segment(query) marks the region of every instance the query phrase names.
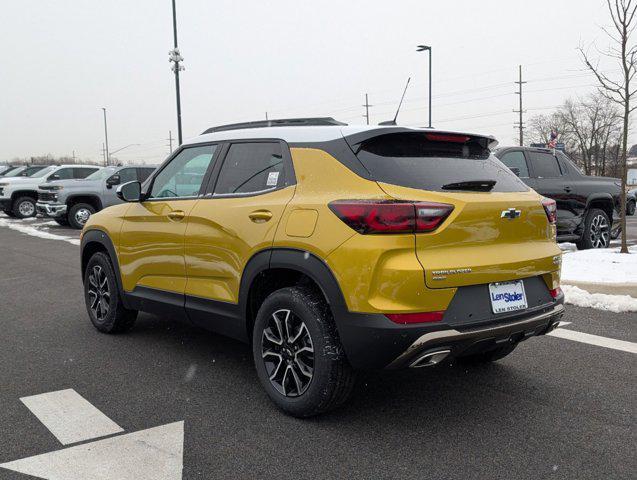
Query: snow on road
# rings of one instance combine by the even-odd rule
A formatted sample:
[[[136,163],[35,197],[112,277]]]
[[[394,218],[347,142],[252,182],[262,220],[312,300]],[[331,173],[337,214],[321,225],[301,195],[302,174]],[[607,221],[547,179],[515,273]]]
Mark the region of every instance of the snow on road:
[[[617,313],[626,312],[637,312],[637,299],[627,295],[612,295],[596,293],[590,293],[576,286],[562,284],[562,288],[565,295],[565,302],[577,306],[609,311]]]
[[[52,233],[46,228],[38,228],[30,223],[36,220],[30,218],[21,220],[11,219],[4,217],[0,217],[0,227],[5,227],[22,233],[28,235],[45,239],[65,241],[74,245],[80,245],[80,239]]]

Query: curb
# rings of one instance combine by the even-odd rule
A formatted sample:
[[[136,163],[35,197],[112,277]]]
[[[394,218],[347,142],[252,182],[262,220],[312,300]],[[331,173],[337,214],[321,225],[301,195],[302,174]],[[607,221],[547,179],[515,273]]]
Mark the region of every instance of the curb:
[[[634,298],[637,298],[637,284],[604,284],[588,282],[576,282],[565,280],[561,284],[575,286],[592,294],[597,293],[613,295],[628,295]]]

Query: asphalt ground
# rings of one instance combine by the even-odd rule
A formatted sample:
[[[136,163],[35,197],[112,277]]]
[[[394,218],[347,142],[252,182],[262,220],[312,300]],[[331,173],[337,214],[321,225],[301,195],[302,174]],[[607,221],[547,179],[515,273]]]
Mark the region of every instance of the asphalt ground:
[[[90,324],[85,311],[79,268],[79,247],[70,242],[34,237],[0,225],[0,464],[61,449],[59,441],[18,399],[27,396],[72,388],[128,432],[184,420],[184,478],[227,479],[277,478],[432,479],[633,479],[637,471],[636,442],[636,354],[553,337],[534,338],[520,345],[513,354],[494,364],[474,369],[451,364],[429,369],[361,374],[351,401],[339,410],[311,420],[298,420],[283,414],[273,406],[258,383],[248,346],[166,318],[142,314],[131,333],[113,336],[98,333]],[[636,343],[636,313],[618,314],[569,306],[564,320],[572,323],[563,328]],[[45,224],[55,233],[77,239],[77,232]],[[0,479],[32,478],[0,468]]]

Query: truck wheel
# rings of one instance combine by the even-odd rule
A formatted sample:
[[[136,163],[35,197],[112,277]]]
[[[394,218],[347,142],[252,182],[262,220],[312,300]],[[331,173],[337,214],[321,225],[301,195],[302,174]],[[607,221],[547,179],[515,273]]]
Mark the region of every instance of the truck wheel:
[[[471,365],[475,365],[497,361],[505,357],[514,351],[517,346],[517,342],[513,344],[501,346],[491,350],[458,358],[459,363]]]
[[[104,252],[97,252],[90,259],[84,273],[84,280],[85,302],[89,317],[95,328],[99,331],[105,333],[120,333],[130,330],[134,324],[137,317],[137,311],[126,309],[121,300],[114,271],[109,257]]]
[[[70,207],[67,219],[69,224],[73,228],[78,229],[82,229],[92,214],[95,213],[95,209],[92,205],[84,203],[78,203]]]
[[[636,202],[634,201],[632,201],[628,203],[627,208],[627,214],[628,216],[632,216],[635,214],[636,206]]]
[[[606,248],[610,246],[611,234],[611,227],[608,215],[602,210],[593,208],[586,215],[584,227],[584,231],[580,240],[576,242],[577,248],[581,250],[595,248]]]
[[[13,203],[12,211],[14,216],[21,219],[25,218],[34,217],[36,214],[36,202],[34,198],[26,196],[18,197]]]
[[[278,290],[268,296],[259,309],[253,331],[253,355],[258,376],[268,395],[279,408],[294,417],[310,417],[337,407],[349,398],[355,381],[355,374],[345,357],[329,307],[320,294],[305,288],[293,287]]]

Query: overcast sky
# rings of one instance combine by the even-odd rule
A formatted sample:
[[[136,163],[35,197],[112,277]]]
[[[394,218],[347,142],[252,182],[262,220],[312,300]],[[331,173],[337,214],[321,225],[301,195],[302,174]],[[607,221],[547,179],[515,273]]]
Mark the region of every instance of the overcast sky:
[[[433,46],[433,127],[493,134],[504,144],[514,143],[517,99],[514,95],[518,64],[523,64],[527,116],[548,112],[568,97],[593,92],[593,79],[584,70],[576,49],[580,43],[607,46],[607,39],[598,27],[609,23],[603,0],[534,0],[393,1],[367,0],[327,1],[277,0],[177,0],[179,44],[187,68],[182,75],[182,104],[184,137],[194,137],[210,126],[232,122],[264,119],[266,110],[271,118],[329,115],[348,123],[364,123],[364,94],[369,92],[371,122],[391,119],[407,77],[413,77],[399,122],[408,125],[427,125],[427,54],[414,51],[418,43]],[[104,139],[101,106],[108,109],[109,142],[111,151],[129,144],[139,144],[116,155],[121,161],[159,162],[168,154],[167,140],[169,129],[176,136],[174,80],[167,55],[172,45],[171,0],[22,0],[3,3],[0,42],[5,47],[0,74],[0,161],[39,154],[70,155],[73,149],[78,157],[98,161]]]

